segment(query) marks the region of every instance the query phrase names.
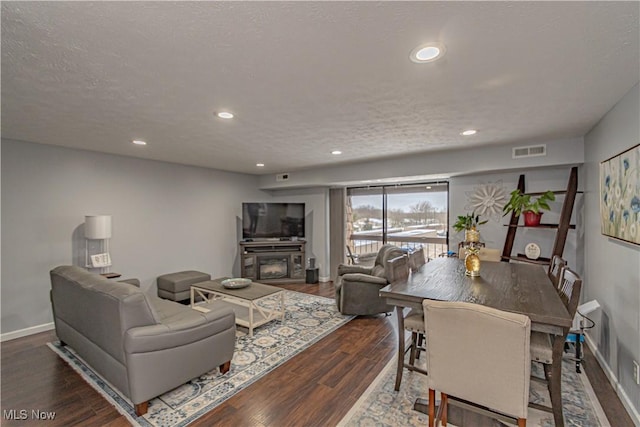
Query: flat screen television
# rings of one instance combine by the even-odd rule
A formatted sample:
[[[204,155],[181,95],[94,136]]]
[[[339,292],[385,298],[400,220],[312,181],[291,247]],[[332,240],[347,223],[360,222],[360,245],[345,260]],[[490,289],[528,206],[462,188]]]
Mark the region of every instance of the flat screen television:
[[[305,203],[255,203],[243,203],[242,209],[243,239],[258,239],[277,238],[284,239],[299,238],[301,239],[305,237]]]

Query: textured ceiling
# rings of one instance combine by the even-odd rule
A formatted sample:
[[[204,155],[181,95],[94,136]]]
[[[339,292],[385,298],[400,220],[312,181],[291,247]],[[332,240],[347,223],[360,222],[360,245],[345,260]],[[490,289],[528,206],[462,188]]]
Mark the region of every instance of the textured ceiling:
[[[121,2],[2,2],[2,137],[249,173],[272,173],[435,150],[454,149],[473,144],[527,143],[583,135],[638,81],[640,73],[639,2]],[[436,40],[447,46],[445,58],[429,64],[414,64],[407,58],[414,46]],[[213,113],[226,108],[237,115],[231,122],[215,118]],[[480,133],[468,139],[458,135],[465,128],[478,128]],[[131,139],[146,139],[148,146],[133,146]],[[331,156],[333,149],[343,150],[343,156]],[[267,165],[256,169],[257,161]]]

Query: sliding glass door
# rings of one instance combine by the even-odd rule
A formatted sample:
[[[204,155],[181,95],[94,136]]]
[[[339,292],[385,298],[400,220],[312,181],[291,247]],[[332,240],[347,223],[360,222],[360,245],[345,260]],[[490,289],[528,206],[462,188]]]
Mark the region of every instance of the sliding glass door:
[[[394,185],[347,189],[347,205],[346,244],[352,252],[358,256],[360,262],[365,264],[372,263],[381,244],[390,243],[408,250],[423,246],[427,257],[432,258],[448,250],[448,182],[404,185]]]

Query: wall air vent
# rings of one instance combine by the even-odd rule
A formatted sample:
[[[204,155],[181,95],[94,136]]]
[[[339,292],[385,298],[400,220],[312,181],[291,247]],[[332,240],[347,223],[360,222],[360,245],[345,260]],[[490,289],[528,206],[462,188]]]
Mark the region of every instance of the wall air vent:
[[[280,182],[289,180],[290,175],[287,173],[283,173],[281,174],[277,174],[276,177],[276,181]]]
[[[546,144],[540,144],[542,145],[528,146],[518,147],[514,147],[512,153],[512,158],[516,159],[528,157],[546,156]]]

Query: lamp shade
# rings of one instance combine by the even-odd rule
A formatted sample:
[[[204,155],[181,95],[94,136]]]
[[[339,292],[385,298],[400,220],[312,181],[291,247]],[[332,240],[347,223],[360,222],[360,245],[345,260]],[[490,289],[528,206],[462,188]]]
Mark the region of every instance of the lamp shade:
[[[107,239],[111,238],[111,215],[96,215],[94,216],[85,216],[85,231],[84,231],[86,239]]]

